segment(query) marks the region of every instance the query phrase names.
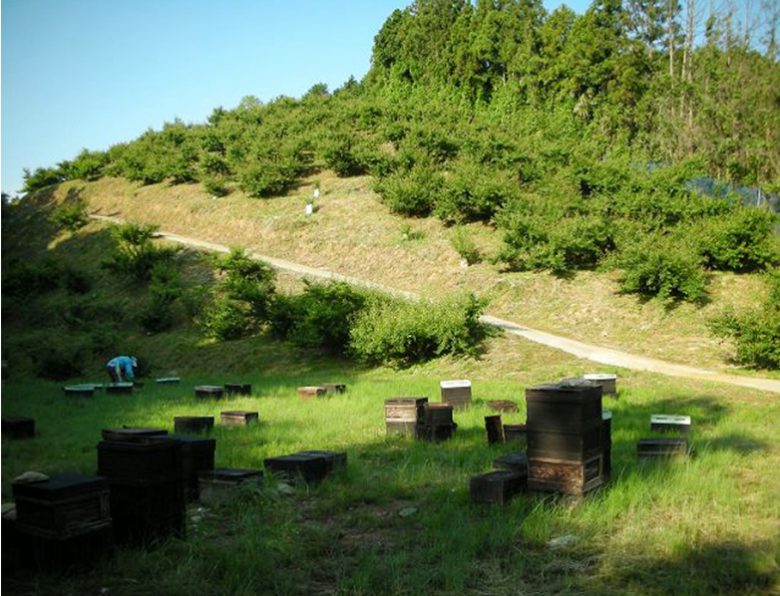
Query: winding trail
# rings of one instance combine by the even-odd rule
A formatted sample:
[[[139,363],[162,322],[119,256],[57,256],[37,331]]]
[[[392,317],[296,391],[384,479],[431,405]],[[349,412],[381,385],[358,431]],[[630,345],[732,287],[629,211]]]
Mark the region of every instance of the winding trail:
[[[524,326],[514,322],[483,314],[481,318],[483,323],[503,330],[508,333],[522,337],[530,341],[560,350],[578,357],[605,365],[643,371],[647,371],[675,377],[680,377],[722,383],[780,394],[780,380],[732,375],[702,368],[672,363],[586,343]],[[303,276],[327,280],[341,281],[357,286],[375,290],[387,294],[414,300],[422,299],[420,295],[387,287],[365,280],[344,275],[325,269],[314,268],[266,255],[250,252],[252,258],[264,261],[274,268]],[[228,246],[168,232],[157,232],[156,236],[190,247],[214,252],[229,253]],[[92,219],[112,223],[123,223],[122,218],[92,214]]]

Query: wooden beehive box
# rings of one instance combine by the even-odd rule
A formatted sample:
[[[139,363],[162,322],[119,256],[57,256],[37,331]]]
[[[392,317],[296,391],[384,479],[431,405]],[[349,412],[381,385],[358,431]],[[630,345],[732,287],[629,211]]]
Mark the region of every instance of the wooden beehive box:
[[[174,418],[174,429],[176,433],[188,434],[209,433],[213,429],[214,423],[214,416],[178,416]]]
[[[181,444],[177,441],[161,437],[139,442],[102,441],[97,445],[98,455],[98,475],[106,477],[112,481],[119,480],[140,485],[159,482],[168,482],[173,478],[182,478]]]
[[[172,436],[171,438],[181,443],[182,472],[185,484],[185,492],[187,500],[191,501],[198,498],[199,474],[214,470],[215,462],[216,439],[187,436]]]
[[[517,443],[525,447],[527,444],[527,426],[524,424],[503,424],[503,430],[506,443],[507,442]]]
[[[179,378],[181,377],[161,377],[161,378],[154,379],[157,384],[179,384],[181,379]]]
[[[426,426],[436,426],[451,425],[453,422],[453,406],[448,403],[426,403],[423,407],[423,421]]]
[[[581,433],[601,425],[602,403],[602,392],[600,386],[576,384],[562,382],[526,388],[527,418],[526,424],[529,432]]]
[[[583,375],[583,379],[593,382],[601,386],[603,395],[617,395],[616,383],[617,375],[609,373],[591,373]]]
[[[327,467],[327,472],[329,473],[346,469],[347,461],[347,456],[346,452],[339,452],[316,450],[299,451],[295,455],[311,456],[316,457],[321,457],[325,459]]]
[[[240,395],[249,396],[252,392],[252,388],[251,384],[229,383],[224,385],[224,390],[227,395]]]
[[[687,458],[690,452],[687,438],[677,437],[673,438],[662,438],[640,439],[637,445],[637,452],[639,460],[662,458]]]
[[[105,385],[106,393],[111,394],[132,394],[134,387],[134,383],[130,382],[119,382],[117,383],[112,383]]]
[[[669,432],[684,435],[688,435],[691,427],[691,417],[686,415],[674,415],[656,414],[651,416],[651,431],[656,432]]]
[[[17,521],[20,528],[34,529],[38,535],[54,538],[64,538],[86,532],[94,527],[104,525],[110,521],[109,498],[109,484],[107,479],[74,474],[54,475],[41,482],[25,483],[13,483],[12,488],[16,504]]]
[[[289,478],[302,478],[305,482],[316,484],[323,480],[328,473],[329,469],[329,463],[325,457],[313,455],[293,454],[289,455],[267,458],[264,461],[265,468],[273,473],[285,476]]]
[[[464,409],[470,407],[472,396],[472,388],[470,380],[446,380],[440,382],[441,401],[450,405],[455,409]]]
[[[518,411],[518,407],[516,403],[512,401],[508,400],[489,400],[485,402],[488,408],[493,411],[498,412],[503,412],[512,413]]]
[[[597,426],[580,433],[546,432],[536,432],[529,429],[527,433],[527,451],[529,458],[544,458],[577,461],[583,461],[601,453],[603,449],[602,442],[602,425],[601,420]]]
[[[35,420],[27,417],[2,417],[2,438],[18,439],[33,438],[35,435]]]
[[[247,426],[259,422],[259,412],[241,411],[224,411],[220,413],[222,424],[228,426]]]
[[[526,477],[523,473],[512,470],[497,470],[472,477],[469,484],[472,503],[489,504],[505,504],[524,489]]]
[[[605,481],[603,466],[603,455],[600,454],[583,461],[568,461],[552,459],[528,457],[528,488],[532,490],[570,494],[581,495],[603,485]]]
[[[80,385],[72,385],[63,387],[63,390],[66,396],[77,397],[93,397],[95,392],[95,387],[91,384],[84,384]]]
[[[201,399],[221,399],[224,394],[224,388],[221,386],[205,385],[201,385],[194,388],[195,392],[195,397]]]
[[[388,399],[384,401],[386,430],[388,434],[401,434],[413,437],[417,435],[417,426],[423,422],[424,418],[424,406],[428,400],[426,397],[400,397],[396,398]]]
[[[491,445],[504,442],[505,438],[503,425],[500,415],[484,416],[485,426],[488,444]]]
[[[303,387],[298,387],[297,392],[299,396],[305,399],[315,398],[321,396],[326,395],[328,390],[323,386],[301,386]]]
[[[525,453],[513,452],[498,457],[493,460],[493,464],[496,468],[512,470],[521,472],[527,476],[528,466],[528,459]]]
[[[323,383],[322,387],[323,386],[328,394],[345,393],[347,385],[343,383]]]

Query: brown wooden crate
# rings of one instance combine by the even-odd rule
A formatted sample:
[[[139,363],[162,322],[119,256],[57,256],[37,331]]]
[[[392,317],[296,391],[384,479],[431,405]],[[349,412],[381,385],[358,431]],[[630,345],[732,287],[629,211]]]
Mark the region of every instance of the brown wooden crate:
[[[473,503],[492,504],[504,504],[508,502],[525,488],[526,476],[522,472],[510,470],[498,470],[472,477],[469,484],[471,500]]]
[[[603,462],[603,455],[598,455],[582,462],[576,462],[529,457],[528,482],[528,489],[533,490],[559,492],[567,494],[582,494],[598,487],[604,483]]]

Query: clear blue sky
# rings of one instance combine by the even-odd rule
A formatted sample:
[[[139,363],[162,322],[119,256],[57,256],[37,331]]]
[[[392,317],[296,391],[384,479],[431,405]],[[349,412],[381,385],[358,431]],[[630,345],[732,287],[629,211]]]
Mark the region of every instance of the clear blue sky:
[[[408,0],[2,0],[2,191],[14,194],[22,188],[22,168],[50,167],[76,156],[81,149],[103,150],[117,143],[132,140],[149,128],[158,129],[167,121],[203,122],[215,107],[234,108],[244,96],[253,95],[264,101],[283,95],[299,97],[317,82],[325,82],[332,91],[353,75],[360,80],[369,68],[373,38],[392,11],[410,4]],[[579,13],[588,6],[586,0],[566,2]],[[558,0],[544,0],[549,10],[562,3]]]

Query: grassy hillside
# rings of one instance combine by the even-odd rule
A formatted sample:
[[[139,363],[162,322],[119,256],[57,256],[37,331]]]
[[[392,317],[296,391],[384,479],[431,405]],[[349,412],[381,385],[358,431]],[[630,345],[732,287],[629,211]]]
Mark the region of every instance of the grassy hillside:
[[[198,185],[141,185],[110,177],[91,183],[66,182],[52,196],[59,201],[72,191],[88,201],[91,211],[106,215],[117,215],[133,221],[159,224],[164,230],[230,245],[241,245],[261,253],[435,297],[465,288],[489,299],[488,313],[577,339],[676,362],[741,372],[729,362],[734,348],[711,334],[707,327],[708,321],[731,305],[738,309],[759,305],[765,298],[765,287],[760,275],[710,272],[710,297],[703,307],[686,303],[671,306],[659,300],[644,300],[620,293],[616,272],[585,271],[561,278],[548,273],[510,272],[491,262],[500,246],[500,231],[476,222],[465,227],[482,256],[480,263],[464,268],[451,240],[459,228],[448,228],[435,219],[409,219],[394,215],[374,199],[370,177],[340,178],[323,171],[317,178],[323,188],[316,215],[308,219],[304,214],[305,198],[311,194],[313,179],[284,196],[258,202],[237,192],[219,199],[212,198]]]

